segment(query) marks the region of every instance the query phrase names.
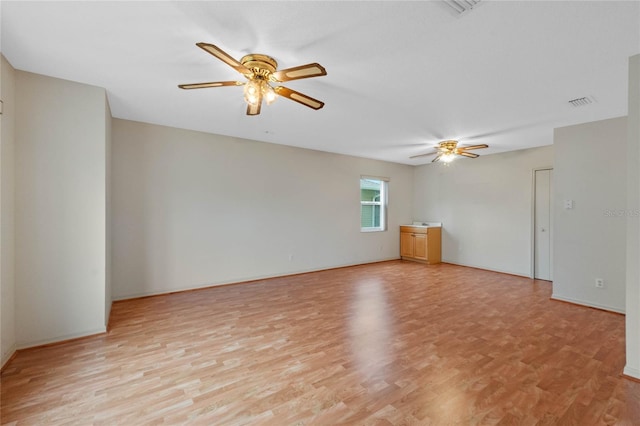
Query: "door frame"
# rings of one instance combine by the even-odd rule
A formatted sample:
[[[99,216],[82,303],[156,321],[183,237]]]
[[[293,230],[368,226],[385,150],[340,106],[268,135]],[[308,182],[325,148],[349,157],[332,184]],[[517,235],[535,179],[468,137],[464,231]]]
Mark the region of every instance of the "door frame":
[[[532,169],[531,188],[531,209],[530,232],[531,242],[530,265],[530,278],[535,280],[535,253],[536,247],[535,242],[536,220],[535,222],[536,200],[536,172],[540,171],[549,170],[553,171],[554,170],[553,166],[548,166],[544,167],[540,167]],[[553,236],[553,223],[554,225],[553,217],[554,205],[553,201],[554,197],[552,192],[550,192],[550,221],[551,237]],[[553,280],[553,238],[550,239],[550,276],[552,282]]]

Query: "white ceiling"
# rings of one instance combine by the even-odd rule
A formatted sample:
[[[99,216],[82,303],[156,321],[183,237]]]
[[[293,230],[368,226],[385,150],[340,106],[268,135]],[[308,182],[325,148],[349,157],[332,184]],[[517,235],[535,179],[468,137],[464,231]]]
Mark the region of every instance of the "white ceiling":
[[[114,117],[408,164],[429,163],[431,157],[409,160],[409,156],[430,151],[429,147],[444,139],[459,139],[461,144],[489,143],[486,154],[552,144],[553,128],[627,114],[628,57],[640,53],[640,1],[484,1],[468,13],[458,16],[441,1],[200,2],[29,2],[1,1],[1,51],[15,68],[106,88]],[[186,91],[176,88],[179,83],[243,79],[235,70],[195,46],[196,42],[214,43],[238,60],[247,53],[263,53],[276,58],[281,69],[317,61],[326,68],[328,76],[289,82],[284,85],[326,102],[318,112],[281,97],[258,116],[246,116],[241,87],[227,87]],[[567,101],[584,96],[592,97],[596,102],[581,108],[572,107]]]

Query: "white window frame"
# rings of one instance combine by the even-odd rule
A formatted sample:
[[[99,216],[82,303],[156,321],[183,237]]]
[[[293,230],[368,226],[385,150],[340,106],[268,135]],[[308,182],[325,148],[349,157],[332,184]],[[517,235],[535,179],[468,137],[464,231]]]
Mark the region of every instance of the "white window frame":
[[[376,201],[364,201],[360,200],[360,225],[362,221],[362,206],[373,206],[377,205],[380,206],[380,226],[376,227],[373,226],[369,227],[360,227],[361,232],[383,232],[387,230],[388,191],[389,178],[370,176],[361,176],[359,188],[361,191],[362,185],[362,180],[373,180],[381,182],[380,189],[380,200]]]

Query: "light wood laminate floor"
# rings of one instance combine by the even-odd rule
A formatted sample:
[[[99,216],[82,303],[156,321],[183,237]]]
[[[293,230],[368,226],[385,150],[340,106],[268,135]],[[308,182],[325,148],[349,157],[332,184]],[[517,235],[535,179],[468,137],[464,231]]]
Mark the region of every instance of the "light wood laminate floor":
[[[1,419],[3,424],[73,424],[334,425],[338,424],[361,425],[561,425],[640,424],[640,384],[620,377],[624,364],[624,316],[549,300],[551,283],[445,264],[427,266],[401,260],[120,302],[113,303],[110,333],[48,347],[20,351],[1,375]]]

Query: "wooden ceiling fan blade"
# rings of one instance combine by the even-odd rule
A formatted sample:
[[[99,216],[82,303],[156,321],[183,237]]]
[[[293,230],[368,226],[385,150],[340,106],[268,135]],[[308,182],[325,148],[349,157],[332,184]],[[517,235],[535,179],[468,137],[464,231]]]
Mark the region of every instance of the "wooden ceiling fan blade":
[[[432,152],[431,152],[423,154],[415,155],[408,158],[416,158],[438,154],[438,152],[434,152],[436,151]]]
[[[209,53],[224,62],[228,65],[235,69],[242,74],[246,76],[252,76],[253,72],[248,68],[243,65],[238,61],[222,50],[216,46],[212,44],[201,42],[195,44]]]
[[[440,160],[440,159],[443,154],[441,153],[439,153],[432,161],[432,162],[436,162]]]
[[[461,147],[457,149],[464,150],[470,150],[486,148],[490,147],[486,144],[479,144],[477,145],[476,145],[467,146]]]
[[[288,98],[301,104],[313,109],[318,110],[324,106],[324,102],[318,100],[310,97],[301,93],[282,86],[278,86],[273,89],[279,95]]]
[[[317,63],[312,63],[304,65],[281,70],[276,72],[271,75],[276,81],[283,82],[294,80],[314,77],[327,75],[326,71],[324,67]]]
[[[470,153],[462,151],[460,151],[456,153],[456,154],[467,157],[471,158],[475,158],[479,157],[479,155],[474,153]]]
[[[222,81],[220,82],[208,82],[188,84],[184,84],[178,85],[179,88],[184,89],[193,89],[208,88],[228,86],[240,86],[246,83],[235,81]]]

